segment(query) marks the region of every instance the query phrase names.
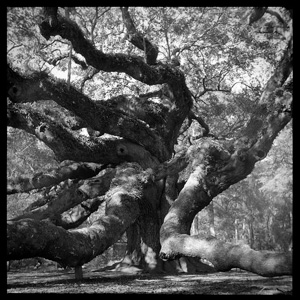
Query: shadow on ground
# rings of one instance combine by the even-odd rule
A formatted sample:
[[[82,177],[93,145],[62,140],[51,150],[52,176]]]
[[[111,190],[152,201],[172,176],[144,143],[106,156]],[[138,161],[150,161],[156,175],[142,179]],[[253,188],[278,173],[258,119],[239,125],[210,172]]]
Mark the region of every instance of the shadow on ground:
[[[120,272],[112,271],[101,272],[88,270],[84,270],[84,279],[79,281],[74,279],[74,271],[70,270],[66,271],[35,271],[29,272],[17,272],[15,271],[7,273],[7,293],[95,293],[116,294],[120,293],[153,294],[192,294],[229,295],[237,294],[240,295],[247,294],[258,295],[291,294],[292,286],[292,277],[286,276],[270,278],[266,278],[247,272],[238,272],[232,271],[224,273],[222,272],[210,274],[151,275],[153,274],[146,274],[132,275]]]

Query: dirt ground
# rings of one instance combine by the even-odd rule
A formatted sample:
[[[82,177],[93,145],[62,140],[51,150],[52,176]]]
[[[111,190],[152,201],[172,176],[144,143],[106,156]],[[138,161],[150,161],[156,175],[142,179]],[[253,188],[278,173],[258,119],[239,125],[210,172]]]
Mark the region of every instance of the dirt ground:
[[[77,281],[74,277],[74,270],[53,270],[42,269],[38,270],[26,270],[18,271],[14,270],[7,272],[7,293],[84,293],[119,294],[127,293],[132,294],[185,294],[234,295],[270,295],[279,294],[292,295],[292,276],[286,276],[270,278],[266,278],[244,271],[235,271],[206,274],[155,275],[147,274],[134,274],[112,271],[83,270],[84,279]]]

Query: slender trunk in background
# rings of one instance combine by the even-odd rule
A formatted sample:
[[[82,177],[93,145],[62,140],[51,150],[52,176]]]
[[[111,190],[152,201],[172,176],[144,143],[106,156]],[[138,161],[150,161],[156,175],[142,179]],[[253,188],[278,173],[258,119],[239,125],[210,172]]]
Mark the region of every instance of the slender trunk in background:
[[[213,202],[212,202],[208,205],[207,210],[208,208],[209,225],[209,229],[210,235],[215,236],[216,236],[215,230],[214,217],[214,209]]]
[[[238,224],[238,219],[235,219],[234,223],[235,231],[235,242],[238,243],[239,239]]]

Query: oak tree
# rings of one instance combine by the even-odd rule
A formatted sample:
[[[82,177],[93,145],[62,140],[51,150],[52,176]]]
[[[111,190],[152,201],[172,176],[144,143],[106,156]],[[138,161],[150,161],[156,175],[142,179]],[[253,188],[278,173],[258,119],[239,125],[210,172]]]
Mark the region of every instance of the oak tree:
[[[8,180],[7,194],[32,193],[37,195],[37,200],[29,205],[22,213],[7,221],[7,260],[35,257],[43,257],[75,268],[80,277],[80,267],[102,253],[117,241],[126,231],[127,239],[126,257],[115,267],[134,266],[150,272],[173,271],[197,272],[203,270],[203,260],[208,261],[215,271],[227,271],[233,268],[240,268],[265,276],[292,275],[292,256],[290,252],[281,253],[257,251],[244,244],[235,244],[219,240],[210,234],[206,236],[190,234],[191,225],[196,214],[212,202],[215,197],[251,173],[256,163],[267,155],[275,138],[292,118],[292,63],[293,57],[292,12],[284,8],[264,9],[264,14],[248,23],[253,8],[183,8],[179,7],[133,8],[76,8],[49,7],[45,8],[8,8],[7,125],[27,132],[49,147],[59,163],[58,167],[27,176],[15,177]],[[101,207],[105,204],[105,212],[99,215],[89,227],[76,228]],[[56,77],[54,70],[66,70],[69,75],[69,83]],[[265,82],[258,77],[257,67],[269,66]],[[263,31],[267,24],[268,32]]]

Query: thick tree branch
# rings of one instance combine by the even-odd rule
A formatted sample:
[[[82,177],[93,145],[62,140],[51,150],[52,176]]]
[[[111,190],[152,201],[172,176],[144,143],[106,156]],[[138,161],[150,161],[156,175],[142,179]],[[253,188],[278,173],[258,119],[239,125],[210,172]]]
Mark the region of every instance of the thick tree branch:
[[[187,167],[190,158],[189,157],[190,152],[185,149],[183,149],[183,150],[175,154],[175,156],[169,161],[161,164],[153,170],[147,170],[153,177],[155,181],[157,181],[168,176],[176,175],[186,167]]]
[[[43,257],[70,266],[78,266],[84,264],[103,252],[120,238],[127,228],[134,220],[138,213],[138,207],[136,202],[132,202],[130,196],[124,197],[120,194],[112,196],[112,202],[109,208],[114,211],[101,219],[96,221],[91,227],[72,231],[68,231],[62,228],[45,221],[38,221],[30,219],[26,219],[13,222],[8,220],[7,229],[7,259],[11,260],[29,257]],[[60,249],[64,249],[63,253]]]
[[[275,100],[273,95],[273,97],[272,97],[271,93],[276,93],[276,89],[282,87],[292,72],[293,70],[293,36],[292,31],[287,45],[282,57],[277,66],[273,74],[270,79],[269,79],[262,95],[260,99],[259,104],[266,104],[268,103],[270,99]]]
[[[249,18],[249,25],[251,25],[256,22],[260,19],[262,18],[265,13],[267,9],[267,7],[253,7],[253,10]]]
[[[69,160],[90,162],[94,162],[102,164],[118,164],[125,161],[136,161],[146,168],[152,167],[158,163],[157,159],[151,155],[149,151],[145,150],[142,146],[132,143],[125,139],[115,136],[105,134],[99,137],[86,137],[75,131],[71,131],[60,124],[53,121],[47,116],[32,108],[28,107],[24,108],[19,104],[15,104],[8,107],[8,125],[13,127],[22,129],[34,135],[42,141],[52,149],[58,160]]]
[[[273,141],[281,129],[291,120],[292,114],[292,95],[287,88],[285,89],[284,85],[291,74],[293,70],[293,38],[292,34],[281,59],[276,68],[273,74],[268,81],[258,103],[258,105],[242,134],[247,136],[249,140],[249,146],[252,146],[252,154],[259,160],[265,157],[272,145]],[[259,155],[256,153],[262,153]]]
[[[56,27],[58,22],[57,19],[57,15],[58,7],[44,7],[43,10],[44,17],[52,27]]]
[[[54,219],[50,219],[51,222],[57,226],[59,226],[65,229],[71,229],[76,228],[84,222],[93,212],[97,211],[99,207],[105,200],[105,196],[95,197],[97,198],[88,199],[85,201],[65,212],[61,214],[61,215]]]
[[[144,51],[146,60],[145,61],[146,63],[150,65],[154,65],[156,63],[156,59],[158,55],[158,50],[157,46],[153,45],[146,37],[139,33],[137,31],[133,21],[129,13],[128,8],[129,7],[121,7],[122,15],[124,24],[127,30],[127,35],[129,42],[130,42],[135,46],[141,50]]]
[[[169,239],[166,248],[172,249],[172,259],[182,255],[195,256],[204,258],[211,262],[216,270],[226,272],[233,268],[238,268],[258,274],[265,277],[269,277],[287,275],[292,275],[293,270],[292,257],[292,253],[281,253],[262,251],[256,251],[252,249],[247,245],[239,245],[228,243],[218,240],[215,238],[202,238],[198,236],[191,236],[182,234],[175,238]],[[163,248],[161,252],[163,258],[171,259],[169,257],[164,257],[165,254]]]
[[[43,172],[36,174],[31,178],[27,177],[19,177],[15,179],[8,179],[7,184],[7,194],[22,192],[26,192],[35,189],[39,189],[43,187],[47,187],[58,184],[58,183],[67,179],[76,179],[74,178],[83,179],[93,177],[103,169],[103,165],[94,163],[87,163],[73,163],[67,166],[63,166],[51,171],[47,172]]]
[[[154,128],[159,135],[166,141],[168,140],[168,136],[166,132],[166,125],[170,117],[170,109],[162,104],[150,101],[143,95],[140,97],[131,96],[127,96],[119,95],[121,96],[114,97],[108,100],[104,101],[98,101],[97,104],[101,104],[108,107],[112,109],[123,113],[131,117],[136,118],[145,122],[152,128]],[[147,93],[148,97],[152,94],[152,96],[161,96],[162,93]]]
[[[107,72],[123,72],[137,80],[149,85],[160,84],[174,81],[178,76],[176,70],[166,65],[159,64],[151,66],[143,61],[143,58],[135,56],[131,56],[119,53],[113,54],[106,54],[99,50],[95,49],[92,43],[85,38],[81,30],[76,23],[63,17],[58,15],[57,20],[57,24],[55,27],[51,26],[47,20],[45,20],[39,25],[41,34],[48,40],[52,36],[59,35],[63,38],[67,39],[72,42],[73,48],[76,52],[84,56],[87,64],[92,66],[97,69]],[[154,56],[152,52],[156,48],[149,44],[148,48],[151,52],[150,59],[150,63],[153,63]]]
[[[204,182],[206,175],[206,164],[207,162],[204,158],[201,164],[198,159],[197,161],[198,163],[193,173],[189,177],[184,187],[180,192],[177,199],[173,203],[168,213],[165,218],[160,231],[160,236],[162,247],[161,253],[163,253],[164,245],[168,244],[167,241],[172,235],[176,234],[189,234],[191,225],[194,217],[198,211],[199,211],[209,204],[212,198],[208,196],[208,193],[204,190],[202,186],[206,184]]]
[[[60,215],[71,208],[85,201],[104,195],[108,190],[112,180],[116,172],[114,169],[106,169],[99,173],[99,175],[93,178],[85,180],[80,180],[79,182],[67,181],[49,191],[48,195],[44,196],[44,203],[40,201],[31,205],[32,209],[27,208],[24,214],[12,219],[14,221],[29,218],[36,220],[48,219],[53,223],[57,224],[60,219]],[[42,205],[38,207],[35,206],[41,204]]]
[[[187,168],[189,169],[195,167],[201,159],[202,159],[207,147],[212,147],[211,154],[216,158],[220,159],[220,164],[224,164],[231,160],[231,156],[228,151],[226,143],[222,141],[217,140],[213,137],[208,138],[204,138],[197,140],[193,145],[184,148],[177,152],[170,160],[159,165],[151,170],[149,169],[145,171],[150,173],[155,181],[159,180],[168,176],[172,176],[176,175],[184,169]],[[198,158],[196,157],[201,156]]]

